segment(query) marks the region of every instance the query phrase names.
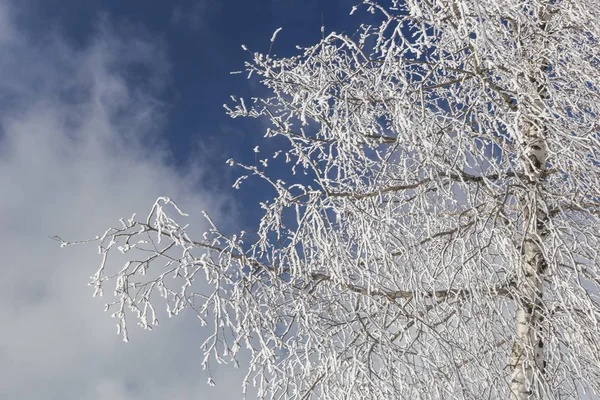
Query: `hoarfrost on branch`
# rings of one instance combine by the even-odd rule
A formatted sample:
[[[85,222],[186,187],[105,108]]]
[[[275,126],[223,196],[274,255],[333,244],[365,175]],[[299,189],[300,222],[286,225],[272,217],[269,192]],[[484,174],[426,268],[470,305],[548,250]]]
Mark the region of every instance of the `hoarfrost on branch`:
[[[600,392],[600,231],[600,2],[585,0],[426,0],[386,1],[366,1],[357,9],[376,15],[354,35],[332,33],[294,57],[282,58],[256,53],[247,66],[249,76],[259,77],[272,95],[246,104],[236,97],[228,109],[232,117],[265,117],[272,123],[266,137],[287,137],[289,146],[274,153],[286,158],[249,166],[227,161],[246,170],[244,175],[265,179],[273,188],[274,198],[261,204],[264,212],[256,235],[225,235],[206,214],[211,229],[200,238],[190,238],[179,220],[183,214],[169,198],[158,199],[146,220],[131,219],[99,236],[102,265],[91,280],[97,294],[109,283],[117,299],[108,305],[125,339],[129,317],[147,329],[156,324],[161,295],[171,316],[189,307],[214,330],[202,347],[206,369],[213,360],[236,363],[246,348],[251,359],[245,385],[257,385],[260,398],[327,399],[568,399]],[[113,247],[132,256],[122,268],[109,263]],[[281,180],[272,172],[283,165],[293,173]]]

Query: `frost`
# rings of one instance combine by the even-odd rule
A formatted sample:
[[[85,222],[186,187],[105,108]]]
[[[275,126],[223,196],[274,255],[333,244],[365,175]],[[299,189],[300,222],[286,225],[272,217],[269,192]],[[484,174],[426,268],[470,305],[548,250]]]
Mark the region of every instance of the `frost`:
[[[249,177],[265,182],[260,192],[241,200],[240,214],[259,208],[243,201],[259,201],[261,218],[257,225],[238,233],[227,217],[190,218],[168,197],[157,199],[147,216],[122,219],[92,241],[68,242],[54,236],[61,246],[94,241],[98,246],[100,266],[89,282],[97,296],[107,284],[108,309],[125,341],[131,318],[148,330],[159,321],[153,307],[171,317],[187,311],[196,314],[203,328],[202,365],[210,376],[212,363],[247,361],[246,386],[256,385],[260,398],[387,399],[478,399],[482,396],[497,399],[557,398],[600,392],[597,333],[600,320],[600,161],[598,45],[600,34],[600,10],[594,1],[573,0],[569,2],[500,0],[480,1],[365,0],[351,12],[367,21],[354,35],[330,33],[289,59],[261,53],[247,54],[246,72],[264,86],[247,106],[242,98],[232,96],[229,116],[257,118],[265,123],[265,150],[277,146],[271,159],[284,155],[286,163],[259,158],[257,145],[249,165],[226,160],[244,171],[232,186],[236,189]]]
[[[275,30],[270,40],[270,41],[272,44],[275,40],[278,34],[278,33],[284,28],[280,27],[279,28]]]
[[[241,185],[241,184],[244,180],[248,178],[248,176],[246,175],[244,176],[239,177],[236,181],[232,186],[233,188],[238,189]]]

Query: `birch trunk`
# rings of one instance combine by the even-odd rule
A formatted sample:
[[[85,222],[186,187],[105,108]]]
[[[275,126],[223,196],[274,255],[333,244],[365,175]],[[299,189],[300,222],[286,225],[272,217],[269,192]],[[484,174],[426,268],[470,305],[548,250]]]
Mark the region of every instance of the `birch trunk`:
[[[545,178],[547,159],[547,146],[543,116],[547,97],[546,76],[548,72],[548,60],[543,56],[545,45],[543,40],[537,40],[534,45],[534,52],[531,56],[532,62],[539,65],[528,78],[536,93],[530,109],[524,110],[525,118],[520,125],[521,137],[525,149],[524,168],[529,179],[526,192],[522,196],[520,201],[523,207],[524,237],[522,247],[523,262],[519,274],[521,278],[520,293],[520,304],[517,304],[517,321],[516,336],[511,353],[511,391],[515,400],[537,399],[542,398],[546,362],[544,356],[543,325],[543,280],[547,265],[542,247],[544,240],[547,236],[548,214],[539,190]],[[547,29],[550,13],[547,7],[539,11],[541,23],[539,27],[542,32]]]
[[[511,389],[515,399],[522,400],[539,397],[545,366],[542,336],[543,277],[547,264],[541,246],[546,234],[547,214],[540,205],[540,201],[536,187],[542,182],[546,161],[545,145],[541,128],[532,124],[526,124],[524,133],[529,142],[528,169],[532,174],[533,180],[530,184],[530,191],[523,200],[525,204],[524,219],[526,232],[522,250],[523,256],[521,292],[521,304],[518,304],[516,338],[513,346],[511,364],[513,369],[511,379]]]

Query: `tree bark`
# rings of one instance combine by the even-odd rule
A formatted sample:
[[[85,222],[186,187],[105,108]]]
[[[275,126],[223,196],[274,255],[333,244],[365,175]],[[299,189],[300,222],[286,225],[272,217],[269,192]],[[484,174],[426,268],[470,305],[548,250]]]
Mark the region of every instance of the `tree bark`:
[[[526,119],[520,124],[520,132],[525,149],[524,168],[530,180],[527,186],[527,191],[522,195],[520,200],[523,210],[524,237],[521,251],[523,256],[520,274],[520,304],[517,304],[517,322],[516,335],[511,354],[511,390],[514,400],[540,399],[543,392],[543,382],[546,365],[544,354],[543,330],[543,276],[547,268],[547,263],[542,249],[542,245],[547,234],[548,215],[539,191],[545,176],[547,160],[547,145],[545,139],[546,134],[543,117],[548,96],[546,77],[548,70],[548,61],[542,55],[545,47],[543,40],[537,40],[534,45],[534,51],[531,57],[534,63],[539,62],[539,66],[528,78],[537,93],[530,110],[522,110]],[[546,32],[550,14],[547,7],[539,11],[540,19],[540,31]]]

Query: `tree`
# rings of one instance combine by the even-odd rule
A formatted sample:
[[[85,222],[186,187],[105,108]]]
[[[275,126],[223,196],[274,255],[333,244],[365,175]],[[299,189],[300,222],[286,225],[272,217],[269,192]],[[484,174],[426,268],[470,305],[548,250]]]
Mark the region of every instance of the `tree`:
[[[202,238],[192,238],[174,216],[184,213],[168,198],[158,198],[146,220],[132,219],[98,237],[103,261],[92,281],[98,295],[108,280],[116,282],[116,300],[111,304],[125,340],[129,307],[144,328],[155,324],[156,293],[165,298],[170,316],[191,307],[202,321],[214,320],[214,331],[203,347],[207,369],[211,360],[236,362],[247,346],[251,359],[246,384],[257,384],[260,396],[277,398],[420,399],[569,399],[600,392],[600,224],[600,3],[587,0],[443,0],[365,1],[352,11],[371,12],[373,22],[352,35],[332,33],[294,57],[282,58],[256,53],[247,68],[272,94],[247,106],[241,98],[228,110],[231,117],[267,117],[272,124],[265,137],[285,137],[290,145],[252,166],[230,161],[273,186],[275,197],[261,204],[264,212],[254,241],[246,234],[227,236],[205,215],[212,227]],[[106,256],[116,247],[132,257],[122,268],[111,270]],[[289,174],[278,177],[268,162],[291,166]],[[198,292],[193,283],[206,281],[211,290]]]

